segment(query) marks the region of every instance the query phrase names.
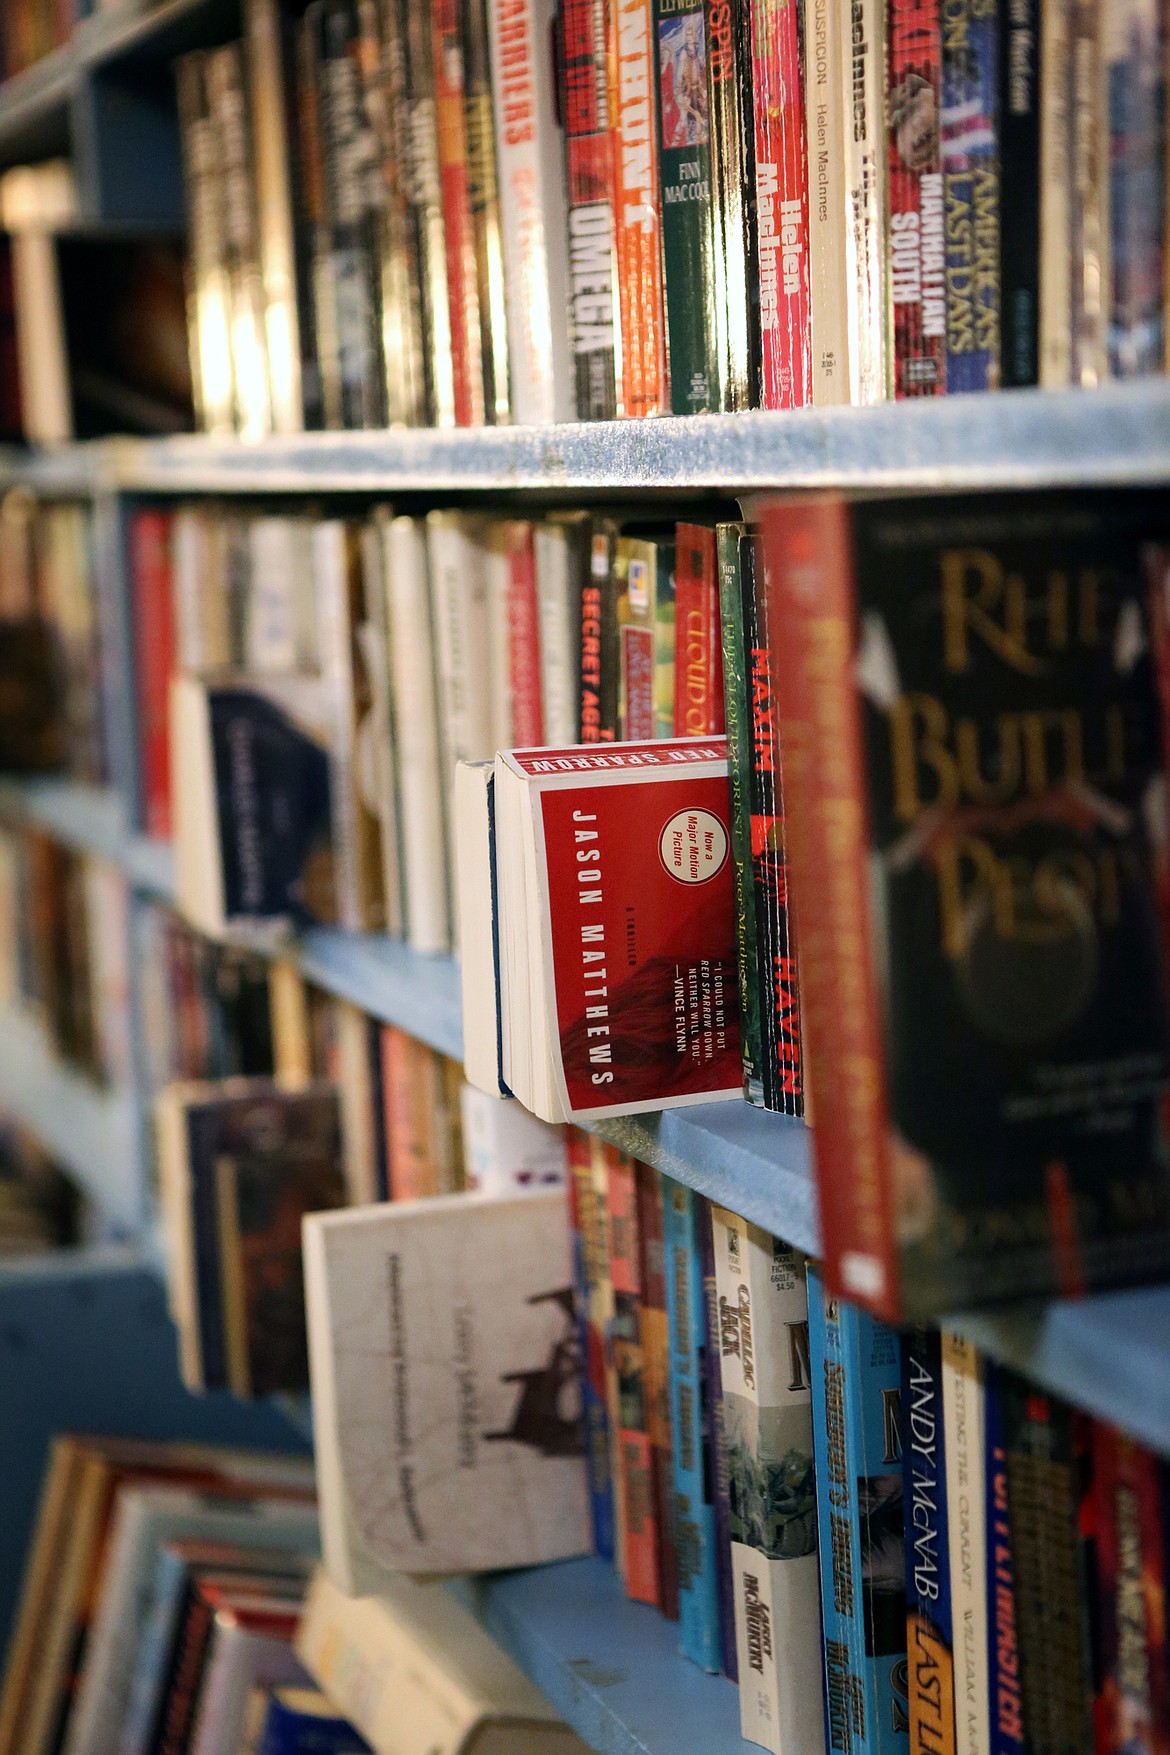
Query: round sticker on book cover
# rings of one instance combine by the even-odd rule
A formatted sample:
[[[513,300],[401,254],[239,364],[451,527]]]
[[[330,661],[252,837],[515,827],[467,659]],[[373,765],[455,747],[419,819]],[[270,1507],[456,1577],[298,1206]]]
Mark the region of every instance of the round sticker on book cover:
[[[667,873],[678,881],[687,884],[702,884],[714,878],[722,869],[728,854],[728,836],[722,821],[713,813],[705,809],[679,811],[665,824],[660,837],[660,856]]]

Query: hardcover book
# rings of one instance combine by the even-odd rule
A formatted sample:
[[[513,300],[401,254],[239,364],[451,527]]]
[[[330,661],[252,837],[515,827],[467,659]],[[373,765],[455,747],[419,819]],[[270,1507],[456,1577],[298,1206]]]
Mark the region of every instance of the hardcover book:
[[[1151,824],[1160,823],[1158,712],[1142,555],[1160,515],[1151,500],[1112,495],[1006,496],[847,506],[829,499],[772,509],[766,517],[775,671],[783,734],[790,865],[816,1122],[815,1149],[828,1284],[879,1312],[921,1314],[1006,1295],[1070,1290],[1163,1271],[1170,1260],[1170,1195],[1160,1109],[1167,1082],[1166,994]]]
[[[903,1439],[898,1335],[852,1305],[828,1295],[818,1273],[808,1268],[808,1312],[821,1583],[828,1732],[830,1750],[907,1755],[910,1741],[904,1541]]]
[[[305,1222],[306,1279],[324,1561],[331,1579],[351,1594],[385,1591],[394,1572],[441,1573],[538,1564],[590,1550],[590,1517],[580,1413],[580,1344],[575,1316],[565,1189],[557,1188],[500,1198],[468,1194],[314,1215]]]
[[[806,1263],[800,1254],[718,1206],[711,1207],[730,1507],[731,1554],[742,1735],[779,1755],[823,1749],[825,1717],[819,1692],[810,1683],[821,1657],[816,1491],[813,1468],[813,1426]]]
[[[544,1120],[582,1119],[739,1095],[741,1081],[725,745],[718,739],[613,745],[604,751],[583,749],[505,752],[496,759],[494,798],[499,1013],[504,1085]],[[459,862],[489,892],[493,879],[490,842],[469,818]],[[467,1021],[471,1036],[494,1027],[495,1007]],[[465,938],[464,959],[478,967],[484,962],[484,946]]]

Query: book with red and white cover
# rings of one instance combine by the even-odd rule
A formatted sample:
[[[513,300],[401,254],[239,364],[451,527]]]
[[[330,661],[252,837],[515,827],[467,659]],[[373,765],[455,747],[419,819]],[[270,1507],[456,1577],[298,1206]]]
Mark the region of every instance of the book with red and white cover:
[[[512,399],[511,418],[520,425],[572,420],[575,412],[574,378],[565,313],[568,307],[567,212],[563,170],[563,133],[558,114],[553,36],[556,0],[489,0],[489,24],[496,131],[497,161]]]
[[[726,746],[721,737],[580,748],[502,752],[495,762],[494,837],[473,813],[457,817],[458,863],[496,895],[495,946],[467,933],[461,949],[486,1015],[464,1015],[467,1034],[495,1030],[498,1006],[503,1082],[530,1110],[551,1121],[635,1112],[738,1095],[741,1085]]]
[[[808,182],[800,10],[797,0],[761,0],[751,10],[751,44],[756,186],[756,235],[760,333],[759,402],[765,409],[805,406],[812,397],[812,344],[810,311]]]

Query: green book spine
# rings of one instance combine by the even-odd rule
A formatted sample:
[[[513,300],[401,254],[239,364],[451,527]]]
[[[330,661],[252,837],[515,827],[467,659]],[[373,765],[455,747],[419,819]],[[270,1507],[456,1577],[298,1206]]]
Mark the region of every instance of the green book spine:
[[[761,1020],[757,974],[757,943],[751,838],[751,809],[749,775],[751,760],[750,717],[744,641],[740,541],[744,528],[740,523],[718,524],[716,534],[721,620],[726,730],[730,794],[739,995],[744,1094],[752,1103],[764,1104]]]
[[[711,156],[705,18],[702,4],[687,4],[687,0],[654,0],[654,14],[663,249],[672,412],[679,414],[707,413],[718,406],[719,379],[716,349],[714,240],[711,198]]]

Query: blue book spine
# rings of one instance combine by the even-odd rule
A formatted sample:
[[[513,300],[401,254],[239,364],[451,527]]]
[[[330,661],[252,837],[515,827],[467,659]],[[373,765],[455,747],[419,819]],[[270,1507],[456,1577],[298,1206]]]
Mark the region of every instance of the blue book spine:
[[[986,1539],[990,1755],[1026,1755],[1029,1746],[1025,1735],[1020,1660],[1016,1626],[1016,1587],[1009,1508],[1007,1464],[997,1368],[990,1359],[984,1358],[985,1521]]]
[[[569,1180],[572,1252],[575,1281],[575,1303],[582,1358],[582,1405],[586,1442],[587,1470],[594,1552],[612,1564],[615,1557],[615,1513],[611,1461],[611,1438],[607,1408],[605,1338],[601,1276],[608,1273],[605,1218],[592,1177],[588,1139],[572,1128],[569,1132]]]
[[[997,8],[974,0],[948,0],[942,38],[941,146],[945,201],[947,393],[988,390],[999,387],[1001,359],[1000,173],[997,107]]]
[[[705,1376],[706,1323],[697,1198],[691,1189],[663,1178],[672,1439],[672,1461],[679,1582],[680,1650],[703,1669],[716,1672],[721,1668],[721,1649],[715,1517],[708,1442],[709,1422]]]
[[[898,1337],[892,1330],[843,1301],[825,1298],[818,1276],[808,1269],[810,1363],[813,1382],[813,1421],[830,1749],[845,1755],[909,1755],[909,1730],[902,1455],[901,1366]]]
[[[117,1755],[147,1755],[155,1716],[161,1695],[173,1643],[180,1604],[187,1577],[187,1569],[180,1555],[164,1547],[158,1554],[150,1596],[150,1608],[137,1651]]]
[[[255,1755],[367,1755],[370,1746],[345,1719],[300,1710],[295,1700],[272,1695]]]
[[[942,1385],[941,1338],[937,1330],[921,1327],[902,1336],[903,1473],[906,1533],[905,1566],[911,1755],[950,1755],[956,1745],[953,1644]]]
[[[732,1681],[738,1681],[732,1565],[729,1480],[719,1342],[719,1321],[711,1206],[703,1196],[696,1196],[696,1209],[703,1291],[704,1339],[704,1371],[709,1419],[707,1450],[714,1508],[716,1561],[720,1627],[720,1648],[723,1673]]]

